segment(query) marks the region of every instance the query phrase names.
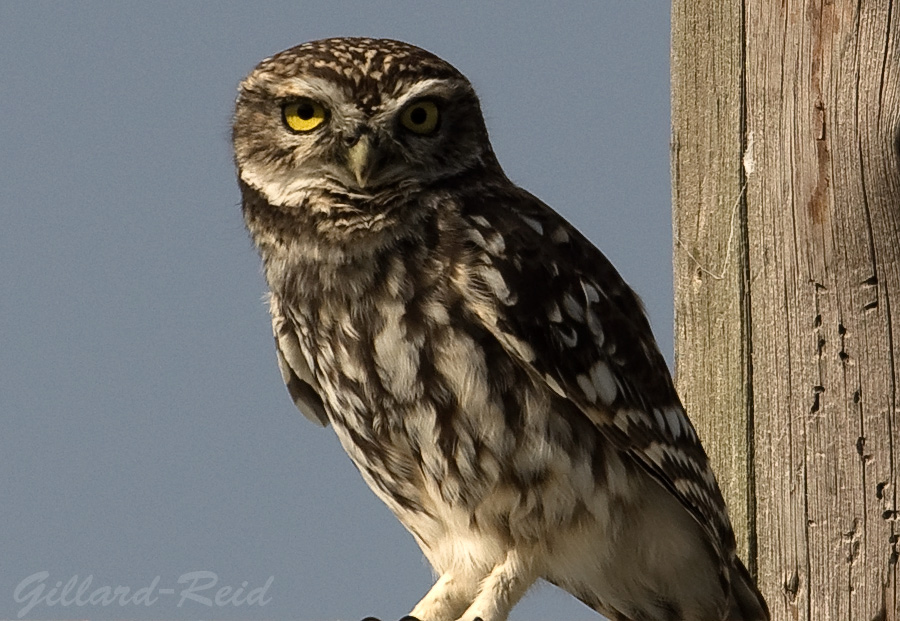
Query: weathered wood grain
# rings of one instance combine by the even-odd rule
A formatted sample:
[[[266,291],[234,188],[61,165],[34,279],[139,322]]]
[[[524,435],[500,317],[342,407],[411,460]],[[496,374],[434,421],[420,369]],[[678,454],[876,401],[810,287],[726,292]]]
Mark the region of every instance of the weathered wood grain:
[[[900,617],[897,562],[900,549],[897,492],[900,464],[900,414],[898,410],[900,315],[900,6],[889,0],[784,2],[744,1],[742,9],[720,2],[676,0],[673,11],[673,160],[676,233],[677,381],[722,480],[739,531],[746,527],[762,588],[776,619],[836,619],[897,621]],[[709,53],[723,59],[739,57],[739,70],[698,70],[693,65],[708,66]],[[709,31],[733,33],[724,41],[698,40],[697,24]],[[733,229],[727,210],[747,184]],[[724,122],[736,112],[738,129]],[[724,54],[738,40],[739,52]]]
[[[742,131],[742,22],[740,5],[726,0],[721,2],[684,0],[673,2],[672,87],[672,151],[675,302],[676,384],[714,466],[734,524],[742,558],[752,561],[750,535],[753,531],[753,505],[749,487],[749,380],[744,343],[743,255],[745,251],[741,230],[743,214]]]

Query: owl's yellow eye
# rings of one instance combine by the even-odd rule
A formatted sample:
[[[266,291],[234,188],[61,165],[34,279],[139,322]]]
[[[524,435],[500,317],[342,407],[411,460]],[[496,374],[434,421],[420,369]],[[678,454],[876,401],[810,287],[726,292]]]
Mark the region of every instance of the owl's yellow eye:
[[[327,112],[325,108],[317,102],[310,100],[302,100],[302,101],[285,104],[282,109],[284,122],[290,129],[296,132],[308,132],[322,125],[327,119]]]
[[[439,119],[439,111],[437,106],[433,101],[427,100],[420,100],[409,105],[401,112],[400,119],[403,126],[417,134],[424,135],[434,132],[437,127]]]

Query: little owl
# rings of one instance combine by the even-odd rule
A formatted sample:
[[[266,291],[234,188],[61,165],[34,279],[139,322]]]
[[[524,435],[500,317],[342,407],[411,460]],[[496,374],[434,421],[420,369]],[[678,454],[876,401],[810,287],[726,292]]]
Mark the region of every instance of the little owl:
[[[262,61],[240,85],[233,125],[234,150],[245,222],[263,260],[279,366],[294,403],[311,421],[331,426],[366,482],[413,535],[439,578],[407,618],[425,621],[501,621],[538,578],[558,585],[613,621],[761,621],[769,618],[766,605],[735,550],[735,539],[718,485],[694,429],[684,411],[639,300],[600,251],[551,208],[507,179],[492,150],[477,97],[469,81],[447,62],[415,46],[391,40],[340,38],[305,43]]]

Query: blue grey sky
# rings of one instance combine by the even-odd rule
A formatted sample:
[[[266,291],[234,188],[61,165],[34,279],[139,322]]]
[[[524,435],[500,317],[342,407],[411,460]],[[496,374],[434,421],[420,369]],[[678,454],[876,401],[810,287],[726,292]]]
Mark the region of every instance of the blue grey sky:
[[[370,614],[392,621],[404,615],[431,585],[432,575],[415,543],[363,483],[332,433],[312,425],[295,410],[278,375],[258,259],[242,224],[229,142],[230,117],[237,84],[262,58],[306,40],[341,35],[392,37],[415,43],[449,60],[471,79],[480,94],[495,151],[509,176],[567,217],[605,252],[644,299],[662,350],[672,359],[672,303],[669,144],[669,6],[663,1],[385,2],[31,2],[0,2],[0,415],[0,618],[28,618],[247,619],[357,620]],[[546,584],[532,591],[513,613],[512,620],[600,618],[571,597]],[[223,596],[223,606],[201,601],[227,586],[261,593],[265,606]],[[131,588],[131,598],[104,605],[83,600],[103,586]],[[180,599],[193,571],[213,572],[219,581],[209,590],[196,575],[194,598]],[[86,582],[80,602],[50,593],[57,583]],[[153,585],[151,600],[133,600],[134,590]]]

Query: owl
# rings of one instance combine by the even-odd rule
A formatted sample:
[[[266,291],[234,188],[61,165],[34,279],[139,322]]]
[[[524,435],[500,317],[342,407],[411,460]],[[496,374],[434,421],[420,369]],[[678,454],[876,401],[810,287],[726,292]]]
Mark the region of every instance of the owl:
[[[501,621],[539,578],[554,583],[609,619],[626,621],[759,621],[770,618],[766,605],[735,550],[735,540],[721,494],[695,430],[686,415],[639,300],[602,253],[555,211],[507,179],[493,152],[475,91],[458,69],[423,49],[390,39],[336,38],[305,43],[263,60],[240,85],[233,122],[233,145],[244,220],[262,260],[279,366],[291,397],[301,412],[318,425],[330,425],[363,478],[413,536],[437,574],[436,582],[405,618],[423,621]]]

